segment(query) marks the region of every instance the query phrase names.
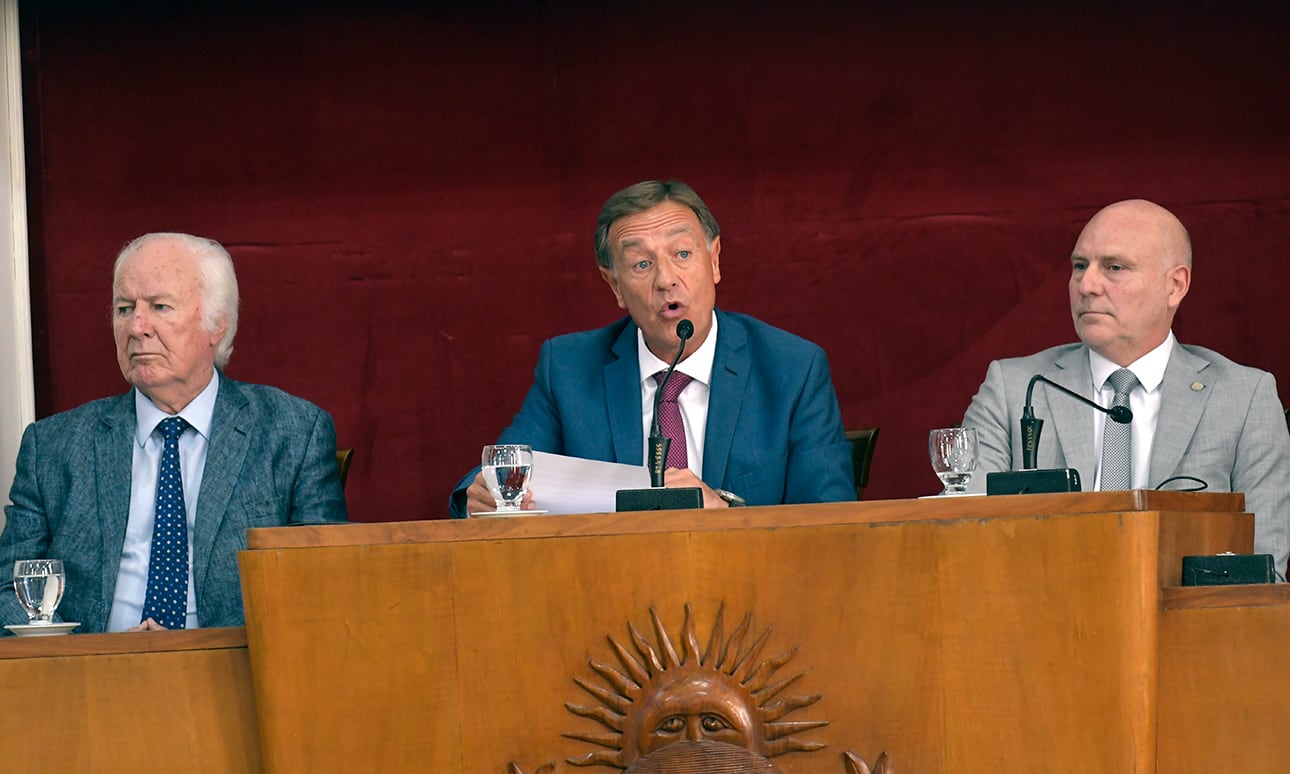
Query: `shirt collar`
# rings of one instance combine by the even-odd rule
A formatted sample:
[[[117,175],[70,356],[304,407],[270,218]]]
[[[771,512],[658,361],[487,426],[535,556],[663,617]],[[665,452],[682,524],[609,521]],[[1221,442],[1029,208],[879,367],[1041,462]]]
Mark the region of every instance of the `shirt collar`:
[[[710,330],[702,345],[677,365],[676,370],[709,387],[715,358],[715,344],[718,333],[717,317],[713,309]],[[645,344],[643,334],[638,326],[637,332],[639,369],[642,383],[647,379],[651,379],[654,374],[667,368],[670,363],[662,360],[653,354]]]
[[[219,372],[215,370],[209,383],[194,399],[177,414],[209,441],[212,424],[215,402],[219,387]],[[136,416],[136,442],[142,448],[161,421],[170,416],[156,406],[149,398],[136,388],[134,392]]]
[[[1150,393],[1156,390],[1162,382],[1175,340],[1172,330],[1161,344],[1126,367],[1133,373],[1146,392]],[[1112,373],[1119,370],[1120,366],[1089,348],[1090,367],[1094,385],[1100,391]]]

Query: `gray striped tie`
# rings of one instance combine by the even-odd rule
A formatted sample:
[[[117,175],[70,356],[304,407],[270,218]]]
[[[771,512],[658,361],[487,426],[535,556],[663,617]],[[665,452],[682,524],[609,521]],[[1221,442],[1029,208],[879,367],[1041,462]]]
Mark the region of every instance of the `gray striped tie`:
[[[1101,486],[1101,491],[1126,490],[1132,487],[1133,474],[1131,425],[1114,422],[1108,416],[1105,420],[1103,439]],[[1113,406],[1129,406],[1129,394],[1138,381],[1135,375],[1127,369],[1122,368],[1111,374],[1107,380],[1114,390]]]

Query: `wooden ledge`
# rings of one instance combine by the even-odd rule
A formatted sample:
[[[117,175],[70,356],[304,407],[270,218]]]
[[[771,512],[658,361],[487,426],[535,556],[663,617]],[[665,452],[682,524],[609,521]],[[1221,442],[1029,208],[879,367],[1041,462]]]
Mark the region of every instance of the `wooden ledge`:
[[[247,648],[247,641],[244,626],[176,631],[104,633],[42,637],[6,636],[0,639],[0,659],[34,658],[134,654],[139,653]]]
[[[1161,589],[1161,606],[1162,610],[1245,607],[1259,607],[1290,604],[1290,583],[1213,586],[1168,586]]]
[[[952,521],[998,518],[1035,518],[1036,512],[1063,515],[1157,511],[1196,512],[1241,512],[1244,508],[1243,494],[1194,493],[1138,490],[1131,491],[1062,493],[998,496],[933,497],[910,500],[889,500],[753,507],[734,509],[655,511],[569,515],[313,525],[251,529],[246,533],[249,550],[334,546],[389,545],[406,543],[589,536],[651,532],[699,532],[730,529],[788,528],[856,524],[880,527],[916,521]]]

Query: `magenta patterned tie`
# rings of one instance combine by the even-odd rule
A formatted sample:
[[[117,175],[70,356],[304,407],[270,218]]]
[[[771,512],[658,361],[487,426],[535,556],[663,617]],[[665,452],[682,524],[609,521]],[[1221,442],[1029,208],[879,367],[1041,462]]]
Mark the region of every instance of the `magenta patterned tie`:
[[[692,380],[690,376],[674,370],[671,377],[667,379],[658,408],[658,419],[661,432],[671,439],[665,467],[683,469],[688,469],[687,441],[683,421],[677,401],[680,394]],[[663,380],[667,371],[661,371],[653,375],[656,385]]]

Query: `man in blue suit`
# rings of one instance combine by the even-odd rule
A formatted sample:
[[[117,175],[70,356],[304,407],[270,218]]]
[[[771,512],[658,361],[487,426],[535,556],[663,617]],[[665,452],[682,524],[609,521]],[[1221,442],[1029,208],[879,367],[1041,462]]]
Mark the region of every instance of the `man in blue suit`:
[[[855,491],[850,455],[825,354],[819,346],[747,316],[715,309],[715,286],[721,279],[719,227],[705,204],[689,186],[677,181],[645,181],[612,195],[602,208],[594,241],[600,273],[629,316],[601,329],[556,337],[543,344],[532,386],[519,413],[497,442],[529,444],[536,450],[590,459],[642,465],[656,389],[655,375],[667,368],[678,349],[677,323],[687,318],[695,330],[677,370],[686,385],[676,400],[683,421],[670,446],[684,448],[686,463],[666,469],[665,486],[701,488],[705,508],[853,500]],[[454,518],[495,509],[496,504],[477,469],[462,479],[449,501]],[[524,508],[540,507],[529,497]]]
[[[325,410],[276,389],[232,381],[221,372],[231,353],[237,324],[238,288],[230,256],[219,243],[184,234],[148,234],[129,243],[118,256],[114,274],[112,316],[119,366],[133,389],[36,422],[24,431],[0,545],[0,621],[24,625],[28,620],[13,591],[14,560],[40,558],[62,559],[67,587],[58,613],[63,620],[79,622],[78,632],[91,632],[242,625],[244,619],[236,554],[245,547],[246,528],[346,521],[347,513],[336,464],[334,424]],[[175,530],[169,552],[159,548],[153,531],[164,523]],[[156,569],[164,554],[173,558],[175,572],[165,584]],[[177,496],[167,499],[160,490],[169,477],[183,484]],[[177,440],[163,440],[162,425],[175,425]],[[165,456],[178,465],[177,475],[168,476]],[[167,616],[154,614],[168,603]]]

